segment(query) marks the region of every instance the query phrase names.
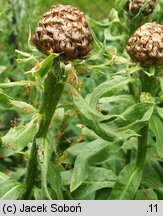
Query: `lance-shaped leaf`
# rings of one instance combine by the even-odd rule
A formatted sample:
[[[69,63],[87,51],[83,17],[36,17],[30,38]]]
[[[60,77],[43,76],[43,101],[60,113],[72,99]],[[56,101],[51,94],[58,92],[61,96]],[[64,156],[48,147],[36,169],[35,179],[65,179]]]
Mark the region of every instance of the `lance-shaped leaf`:
[[[147,189],[141,189],[137,191],[135,198],[135,200],[158,200],[157,194],[154,192],[153,188],[149,188]]]
[[[16,200],[21,198],[25,191],[25,189],[24,185],[16,181],[9,178],[10,179],[5,180],[4,182],[0,183],[0,189],[1,187],[0,194],[0,200]]]
[[[73,192],[72,195],[74,199],[83,199],[92,193],[102,188],[112,188],[117,177],[113,172],[114,171],[104,168],[100,167],[88,166],[87,169],[88,174],[88,178],[85,179],[80,187]],[[63,185],[69,185],[72,174],[72,170],[67,170],[69,171],[65,171],[61,172],[61,174]]]
[[[108,141],[112,141],[116,139],[117,139],[117,134],[114,133],[111,128],[107,127],[108,126],[99,122],[102,121],[106,120],[107,117],[104,116],[100,113],[96,112],[96,111],[91,109],[91,108],[81,95],[74,89],[74,96],[73,94],[74,103],[76,107],[79,112],[79,117],[83,124],[93,131],[99,136],[104,139]]]
[[[52,163],[50,163],[49,166],[48,173],[48,177],[47,179],[51,187],[55,192],[58,200],[63,200],[63,196],[61,186],[61,178],[60,171],[58,166]]]
[[[52,67],[53,65],[54,58],[58,57],[60,55],[58,54],[51,53],[53,54],[50,55],[40,63],[36,63],[38,64],[37,68],[36,65],[31,71],[25,72],[28,73],[34,73],[34,75],[38,75],[43,78],[49,71]]]
[[[7,181],[9,178],[9,176],[8,176],[2,172],[0,172],[0,184],[3,182]]]
[[[135,98],[133,96],[129,95],[113,95],[115,96],[106,97],[102,97],[99,101],[100,104],[113,103],[115,102],[119,104],[128,104],[126,105],[130,106],[135,104]]]
[[[11,128],[5,136],[1,137],[0,141],[1,145],[0,152],[0,157],[7,157],[13,154],[22,150],[32,141],[38,130],[37,120],[32,120],[24,126],[25,125],[21,125],[17,127]]]
[[[29,53],[24,52],[16,49],[15,52],[19,55],[17,56],[21,57],[16,59],[18,63],[25,63],[31,61],[36,61],[36,60],[35,56]]]
[[[152,118],[150,120],[150,127],[156,137],[156,148],[159,155],[163,158],[163,124],[160,119],[156,116],[152,116]]]
[[[21,109],[21,111],[29,112],[33,113],[37,113],[37,109],[30,104],[27,103],[22,101],[17,101],[12,98],[6,94],[1,90],[0,91],[0,101],[4,104],[10,108],[15,107]]]
[[[0,88],[4,89],[11,88],[19,86],[27,87],[32,86],[37,86],[37,83],[33,81],[31,81],[21,80],[23,81],[13,82],[0,83]]]
[[[97,104],[100,98],[105,97],[111,96],[115,95],[125,87],[129,82],[133,81],[133,79],[129,78],[119,77],[117,77],[113,79],[105,82],[95,88],[90,97],[89,106],[90,104],[91,108],[96,109]]]
[[[81,95],[74,89],[74,93],[73,97],[74,101],[74,104],[79,112],[79,117],[82,123],[90,129],[94,131],[97,135],[107,141],[124,140],[130,138],[128,137],[136,136],[136,134],[134,131],[128,130],[121,132],[123,133],[118,133],[118,132],[113,130],[114,128],[108,124],[106,124],[104,123],[114,119],[115,119],[115,116],[106,116],[103,115],[97,111],[92,109],[91,108]],[[122,118],[121,116],[118,118]],[[123,121],[124,123],[124,118]]]
[[[129,165],[125,166],[119,175],[115,184],[112,191],[111,195],[109,199],[116,200],[133,200],[136,193],[140,184],[142,177],[142,170],[138,167],[135,166],[135,164],[127,164]]]
[[[90,165],[99,163],[107,159],[111,154],[119,149],[119,147],[118,143],[110,143],[105,141],[101,139],[97,139],[97,140],[91,142],[84,146],[83,151],[82,149],[80,154],[78,154],[78,155],[75,162],[71,180],[70,188],[71,192],[78,188],[88,176],[88,171],[87,166]]]
[[[121,115],[123,116],[125,120],[123,122],[119,117],[115,120],[113,124],[116,124],[116,127],[120,127],[116,130],[119,132],[125,131],[129,129],[133,130],[137,132],[143,127],[144,127],[147,121],[149,121],[153,113],[154,107],[155,106],[151,103],[147,104],[139,103],[141,104],[137,104],[131,107],[127,110],[126,109],[125,113]]]

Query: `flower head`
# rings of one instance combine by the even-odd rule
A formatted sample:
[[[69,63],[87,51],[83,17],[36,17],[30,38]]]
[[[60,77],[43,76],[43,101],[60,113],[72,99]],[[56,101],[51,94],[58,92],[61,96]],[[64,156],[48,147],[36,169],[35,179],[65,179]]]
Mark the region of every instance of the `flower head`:
[[[61,57],[67,60],[71,60],[77,58],[81,58],[86,56],[92,48],[91,41],[92,43],[92,37],[84,13],[80,11],[76,8],[69,5],[64,5],[58,4],[52,6],[41,18],[33,36],[33,42],[38,50],[43,53],[49,54],[49,51],[53,51],[55,53],[61,53]]]
[[[157,1],[158,0],[128,0],[127,5],[127,10],[128,10],[134,13],[138,13],[140,9],[143,5],[144,3],[145,5],[145,9],[144,7],[143,13],[146,15],[148,15],[152,13],[156,5]]]
[[[134,34],[131,37],[128,42],[127,48],[126,48],[129,55],[130,55],[131,59],[142,64],[147,65],[155,65],[153,64],[159,65],[163,65],[163,26],[155,22],[151,22],[153,23],[147,23],[138,28]]]

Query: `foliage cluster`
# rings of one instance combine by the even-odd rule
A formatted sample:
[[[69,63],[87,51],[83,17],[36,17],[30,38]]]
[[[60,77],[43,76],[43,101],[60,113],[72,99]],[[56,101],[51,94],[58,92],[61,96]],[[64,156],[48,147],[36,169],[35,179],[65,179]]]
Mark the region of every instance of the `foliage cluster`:
[[[37,154],[33,161],[37,161],[36,181],[30,198],[39,200],[44,199],[89,199],[93,200],[110,199],[153,199],[163,199],[163,147],[162,143],[163,137],[163,85],[162,68],[157,66],[143,67],[137,63],[133,62],[127,54],[125,49],[129,38],[136,28],[146,22],[156,21],[162,25],[163,1],[159,3],[151,15],[145,17],[141,12],[134,16],[128,14],[125,8],[126,0],[117,0],[114,7],[103,21],[97,21],[91,16],[87,16],[92,32],[94,49],[86,59],[76,60],[66,65],[62,65],[64,73],[68,80],[54,115],[46,138],[36,138]],[[0,153],[0,199],[22,199],[27,192],[27,186],[31,182],[25,182],[27,171],[27,164],[29,160],[33,141],[39,129],[40,114],[39,109],[45,78],[51,69],[52,63],[57,56],[53,53],[46,58],[35,49],[30,41],[31,34],[38,19],[31,19],[31,16],[38,17],[42,9],[40,1],[25,1],[15,0],[6,2],[3,6],[4,10],[0,14],[4,18],[0,27],[2,43],[0,45],[2,52],[0,52],[1,59],[0,66]],[[47,1],[46,7],[51,6],[51,1]],[[30,22],[30,27],[26,24]]]

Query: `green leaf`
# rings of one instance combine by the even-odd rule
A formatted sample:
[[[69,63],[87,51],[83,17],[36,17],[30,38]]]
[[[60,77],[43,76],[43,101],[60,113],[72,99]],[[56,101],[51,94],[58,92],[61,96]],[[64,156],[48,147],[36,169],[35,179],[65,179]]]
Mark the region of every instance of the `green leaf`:
[[[23,87],[36,86],[37,84],[37,83],[33,81],[29,81],[21,80],[23,81],[13,82],[0,83],[0,88],[4,89],[8,88],[12,88],[18,86],[25,86]]]
[[[132,81],[133,80],[129,78],[119,77],[115,77],[114,79],[107,81],[96,87],[92,93],[90,97],[89,105],[90,105],[92,109],[96,109],[97,104],[100,98],[105,97],[112,96],[116,94],[124,88],[128,83]]]
[[[162,77],[158,77],[158,78],[160,82],[161,92],[163,92],[163,78]]]
[[[88,175],[88,176],[84,182],[85,184],[88,181],[94,181],[99,180],[104,181],[102,180],[109,181],[115,181],[117,177],[113,172],[112,170],[101,167],[89,166],[87,167]],[[70,185],[71,181],[72,173],[73,175],[73,171],[72,169],[70,170],[62,171],[61,174],[62,180],[62,184],[65,185]]]
[[[6,94],[0,89],[0,99],[7,100],[9,101],[13,99]]]
[[[9,178],[10,177],[5,174],[1,172],[0,173],[0,184],[3,182],[7,181]]]
[[[39,75],[40,77],[44,77],[52,67],[53,66],[53,62],[54,58],[58,57],[60,55],[58,54],[54,54],[54,53],[50,55],[40,63],[40,68],[34,72],[34,75]]]
[[[158,188],[154,191],[157,193],[158,199],[159,200],[163,200],[163,187],[159,187],[161,188]]]
[[[158,200],[157,194],[156,194],[152,188],[148,188],[150,189],[142,189],[137,191],[136,195],[135,200]]]
[[[27,58],[31,56],[31,54],[26,52],[21,51],[17,49],[16,48],[15,52],[20,55]]]
[[[56,165],[52,163],[49,164],[48,175],[48,181],[51,187],[55,192],[58,200],[63,200],[63,196],[61,188],[61,180],[60,171],[57,165]]]
[[[0,194],[0,200],[16,200],[20,198],[21,198],[21,197],[24,193],[25,192],[25,188],[23,184],[18,183],[18,182],[11,179],[9,179],[4,182],[0,183],[0,189],[1,187]]]
[[[42,191],[40,188],[35,187],[33,191],[35,200],[44,200],[47,198],[43,196]]]
[[[100,52],[103,51],[104,47],[102,42],[99,40],[94,32],[94,31],[91,30],[91,31],[93,38],[94,44],[99,51],[100,49]],[[93,22],[94,20],[89,17],[88,16],[88,21]]]
[[[115,102],[121,104],[128,104],[128,106],[134,105],[135,104],[135,100],[133,96],[129,95],[116,95],[114,96],[106,97],[102,97],[99,101],[99,103],[105,104],[107,103],[111,103]]]
[[[16,107],[20,109],[25,112],[30,113],[37,113],[37,109],[31,105],[25,102],[12,100],[10,102],[11,105]]]
[[[113,189],[111,194],[110,199],[115,200],[133,200],[136,192],[137,192],[139,186],[142,178],[142,171],[138,166],[137,168],[134,164],[130,164],[126,166],[125,166],[119,175]]]
[[[118,137],[116,136],[118,135],[114,133],[111,128],[110,129],[107,125],[98,122],[103,121],[107,119],[108,118],[102,115],[102,114],[95,111],[91,109],[91,108],[80,94],[74,89],[74,93],[73,97],[75,106],[76,106],[77,110],[79,110],[79,117],[82,123],[90,129],[92,130],[99,136],[105,140],[110,141],[116,140]]]
[[[137,104],[136,104],[128,108],[125,112],[121,114],[124,117],[122,118],[118,117],[114,122],[118,127],[123,127],[128,125],[132,123],[134,123],[142,118],[143,119],[139,122],[145,121],[148,121],[150,118],[152,114],[153,110],[153,105],[154,107],[153,103],[139,103]],[[147,114],[145,117],[144,115],[147,113]]]
[[[87,142],[80,142],[82,143],[78,143],[74,145],[73,145],[67,149],[68,156],[69,154],[75,157],[79,154],[80,154],[83,149],[84,149],[87,144]]]
[[[17,101],[12,98],[6,94],[1,90],[0,91],[0,99],[8,105],[6,106],[13,107],[13,106],[20,109],[25,112],[37,113],[37,109],[31,105],[25,102],[21,101]]]
[[[120,140],[125,140],[133,136],[137,136],[137,134],[133,131],[130,130],[122,131],[122,133],[117,133],[117,130],[114,131],[112,130],[116,128],[113,128],[111,124],[111,126],[107,124],[104,124],[103,122],[115,119],[115,116],[109,116],[109,118],[108,120],[108,116],[105,116],[100,113],[96,111],[91,109],[91,108],[81,95],[74,89],[74,93],[73,97],[74,101],[74,104],[79,112],[79,117],[82,123],[90,129],[94,131],[97,135],[107,141],[111,141],[111,142],[119,139]],[[121,116],[118,118],[119,122],[122,117]],[[124,119],[122,120],[123,124],[125,122]]]
[[[121,148],[122,149],[126,152],[128,151],[126,150],[133,150],[133,151],[137,149],[138,141],[137,137],[133,137],[129,139],[124,142]]]
[[[124,9],[126,6],[128,0],[116,0],[116,4],[115,4],[118,8],[120,11]]]
[[[156,106],[157,111],[160,118],[163,119],[163,108],[158,106]]]
[[[154,115],[150,120],[150,127],[156,137],[156,146],[157,152],[162,158],[163,156],[163,125],[161,121],[158,117]]]
[[[140,108],[140,112],[136,117],[136,111],[132,113],[134,114],[130,116],[130,118],[131,119],[127,118],[125,123],[127,122],[128,125],[121,127],[118,129],[117,130],[118,132],[125,131],[128,129],[130,129],[137,132],[146,125],[146,121],[147,123],[150,119],[153,113],[154,107],[152,104],[151,108],[147,106],[147,110],[144,109],[144,113],[141,113],[141,109]],[[122,115],[123,117],[123,114]],[[139,115],[140,114],[140,117]],[[129,119],[129,122],[128,120]]]
[[[146,159],[146,161],[143,171],[143,176],[142,181],[144,186],[148,188],[151,188],[156,189],[160,187],[163,187],[163,184],[161,178],[162,180],[162,175],[160,175],[160,171],[159,171],[160,169],[162,174],[162,168],[158,161],[154,160],[151,159],[151,155],[149,159]],[[149,174],[150,172],[150,176]]]
[[[32,54],[21,51],[16,49],[15,52],[20,56],[22,57],[20,58],[18,58],[16,59],[18,63],[25,63],[31,61],[31,60],[36,61],[38,61],[36,59]]]
[[[78,154],[78,155],[75,162],[72,176],[70,186],[70,190],[71,192],[77,189],[85,180],[88,176],[88,171],[87,166],[91,164],[98,163],[105,160],[114,152],[119,148],[119,145],[116,143],[110,143],[100,139],[98,139],[96,140],[91,142],[84,146],[84,147],[80,154]]]
[[[1,142],[2,146],[0,149],[0,157],[7,157],[12,155],[17,152],[21,151],[23,149],[32,141],[38,130],[37,120],[32,120],[24,126],[22,125],[10,129],[6,135],[1,138]]]
[[[100,137],[98,135],[94,133],[95,132],[91,130],[84,126],[82,128],[82,133],[86,141],[92,141],[98,138]]]
[[[69,170],[61,171],[60,175],[61,173],[62,185],[66,186],[70,185],[71,181],[72,173],[73,170],[71,169]]]
[[[105,181],[85,181],[85,183],[84,183],[72,193],[73,200],[74,199],[80,200],[83,199],[87,199],[87,196],[93,194],[91,193],[95,192],[100,189],[105,188],[112,188],[114,186],[114,182],[113,181],[109,181],[107,180]]]
[[[87,166],[88,174],[88,178],[84,180],[81,186],[72,193],[73,198],[76,199],[83,199],[85,198],[92,193],[102,188],[109,188],[113,187],[114,183],[116,179],[116,175],[112,172],[114,171],[105,168],[99,167],[89,166],[88,168]],[[65,171],[61,173],[63,185],[69,185],[72,174],[72,170],[68,170],[70,171]]]
[[[79,93],[76,89],[72,89],[74,90],[74,94],[73,97],[75,106],[77,107],[81,114],[83,114],[85,117],[86,118],[94,119],[97,123],[98,122],[102,121],[106,119],[107,118],[100,113],[95,111],[96,110],[92,110],[92,108],[90,106],[86,101]],[[79,115],[80,117],[80,114]]]
[[[100,189],[105,188],[112,188],[114,185],[116,178],[115,174],[111,170],[99,167],[89,167],[88,170],[89,176],[78,189],[73,192],[72,195],[74,199],[83,199],[92,193]]]

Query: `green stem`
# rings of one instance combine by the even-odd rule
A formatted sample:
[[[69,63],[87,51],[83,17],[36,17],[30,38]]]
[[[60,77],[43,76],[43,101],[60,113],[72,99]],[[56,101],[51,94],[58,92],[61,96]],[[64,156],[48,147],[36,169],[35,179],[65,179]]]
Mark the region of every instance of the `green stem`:
[[[32,147],[30,157],[28,164],[26,176],[25,183],[26,189],[25,193],[22,198],[22,199],[27,200],[25,199],[30,199],[31,195],[31,192],[33,188],[33,184],[34,185],[37,173],[37,150],[36,139],[34,139],[32,145]]]
[[[140,137],[138,139],[138,147],[137,158],[136,165],[140,167],[141,168],[143,168],[147,152],[147,148],[148,132],[148,127],[149,129],[148,121],[145,126],[141,129],[140,129],[139,133]],[[141,92],[150,92],[150,87],[149,83],[151,83],[152,79],[152,78],[147,76],[143,71],[142,72],[141,70],[139,75],[140,75],[139,79],[141,83],[140,96],[141,94]]]
[[[148,131],[148,122],[140,131],[139,133],[140,137],[138,139],[138,146],[137,159],[136,163],[138,167],[139,166],[141,168],[143,168],[147,152],[147,147]]]
[[[60,99],[64,88],[64,84],[63,79],[62,81],[60,77],[56,77],[56,74],[55,76],[54,71],[51,71],[48,75],[45,81],[44,86],[45,91],[44,92],[42,104],[40,109],[40,113],[42,116],[40,127],[40,128],[37,134],[37,138],[44,137],[46,137],[47,132],[52,118],[57,105]],[[60,69],[57,67],[55,71],[57,74],[58,75]]]
[[[54,66],[48,74],[44,82],[44,91],[43,95],[42,102],[40,109],[41,118],[40,125],[39,129],[33,141],[29,162],[28,164],[26,177],[25,179],[26,191],[24,196],[23,199],[30,199],[32,190],[35,183],[37,171],[37,150],[36,139],[38,138],[42,138],[46,137],[52,118],[58,103],[61,97],[64,87],[64,82],[62,76],[62,71],[60,67],[60,64],[59,59],[55,59]]]

